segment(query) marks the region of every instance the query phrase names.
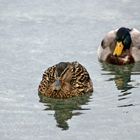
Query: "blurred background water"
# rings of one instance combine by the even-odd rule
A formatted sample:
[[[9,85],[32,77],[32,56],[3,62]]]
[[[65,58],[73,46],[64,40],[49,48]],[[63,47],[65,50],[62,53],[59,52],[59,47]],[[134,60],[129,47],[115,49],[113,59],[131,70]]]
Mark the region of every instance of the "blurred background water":
[[[139,93],[140,85],[140,63],[127,66],[115,66],[99,63],[97,57],[97,49],[102,39],[107,32],[118,27],[125,26],[130,28],[134,27],[140,30],[140,20],[139,16],[140,0],[109,0],[107,1],[99,0],[31,0],[0,0],[0,140],[49,140],[80,140],[94,140],[92,139],[101,140],[140,140],[140,97]],[[39,99],[37,89],[43,73],[47,68],[61,61],[74,61],[78,61],[86,67],[89,72],[94,84],[94,92],[92,96],[81,97],[62,101],[46,99]]]

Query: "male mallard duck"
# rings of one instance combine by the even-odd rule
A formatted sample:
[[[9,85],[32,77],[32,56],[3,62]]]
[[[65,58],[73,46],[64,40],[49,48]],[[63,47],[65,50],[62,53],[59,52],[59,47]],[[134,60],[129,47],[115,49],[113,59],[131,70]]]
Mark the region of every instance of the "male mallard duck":
[[[82,95],[84,94],[93,92],[93,85],[89,75],[85,67],[80,64],[81,63],[75,62],[61,62],[47,69],[44,73],[38,89],[39,93],[40,94],[48,97],[57,98],[62,98],[60,99],[67,98]]]
[[[139,61],[140,61],[140,32],[136,29],[131,29],[123,27],[120,28],[116,30],[111,31],[108,33],[106,35],[102,41],[101,44],[98,49],[98,57],[100,61],[105,61],[114,64],[120,65],[133,63]]]

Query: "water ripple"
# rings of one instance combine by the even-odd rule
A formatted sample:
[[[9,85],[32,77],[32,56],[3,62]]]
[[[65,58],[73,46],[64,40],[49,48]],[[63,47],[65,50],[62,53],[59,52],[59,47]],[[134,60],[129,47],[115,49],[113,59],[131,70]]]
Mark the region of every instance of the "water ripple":
[[[119,104],[123,104],[122,105],[118,105],[118,107],[127,107],[134,106],[134,104],[132,98],[134,93],[132,92],[134,88],[138,88],[139,86],[139,79],[135,78],[133,78],[140,74],[140,63],[136,63],[131,65],[120,66],[112,65],[105,63],[101,63],[102,69],[102,75],[107,77],[106,82],[110,82],[115,84],[116,88],[118,91],[118,98]]]
[[[69,125],[67,121],[73,117],[74,116],[78,116],[82,114],[83,114],[84,109],[85,110],[91,110],[89,109],[91,108],[87,107],[88,103],[90,100],[90,95],[84,95],[84,96],[69,98],[71,99],[53,99],[42,96],[40,96],[40,102],[44,103],[45,108],[44,111],[53,111],[54,113],[49,115],[53,115],[57,123],[57,127],[62,128],[62,130],[67,130],[69,129]]]

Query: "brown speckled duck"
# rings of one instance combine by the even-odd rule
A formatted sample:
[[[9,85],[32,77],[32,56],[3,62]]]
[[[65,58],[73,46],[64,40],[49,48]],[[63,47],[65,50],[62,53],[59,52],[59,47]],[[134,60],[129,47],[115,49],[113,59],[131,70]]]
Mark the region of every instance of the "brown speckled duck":
[[[116,30],[111,31],[108,33],[106,35],[102,41],[101,44],[98,49],[98,57],[100,61],[104,61],[112,64],[121,65],[130,64],[135,62],[140,61],[140,32],[136,29],[131,29],[124,27],[122,27]]]
[[[68,98],[81,95],[88,93],[92,93],[93,91],[93,85],[89,75],[85,67],[83,66],[79,63],[75,61],[76,62],[61,62],[53,66],[48,68],[44,73],[38,89],[39,93],[39,95],[41,95],[53,98],[65,99]]]

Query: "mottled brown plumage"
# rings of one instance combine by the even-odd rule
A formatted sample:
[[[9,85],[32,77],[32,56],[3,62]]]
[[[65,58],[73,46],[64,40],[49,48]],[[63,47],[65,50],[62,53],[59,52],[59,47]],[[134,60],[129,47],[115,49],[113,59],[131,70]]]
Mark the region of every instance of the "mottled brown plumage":
[[[85,67],[83,66],[79,63],[75,61],[76,62],[61,62],[47,69],[44,73],[38,89],[39,93],[40,94],[48,97],[55,98],[59,98],[63,99],[81,95],[88,93],[92,93],[93,91],[93,85],[89,75]]]

